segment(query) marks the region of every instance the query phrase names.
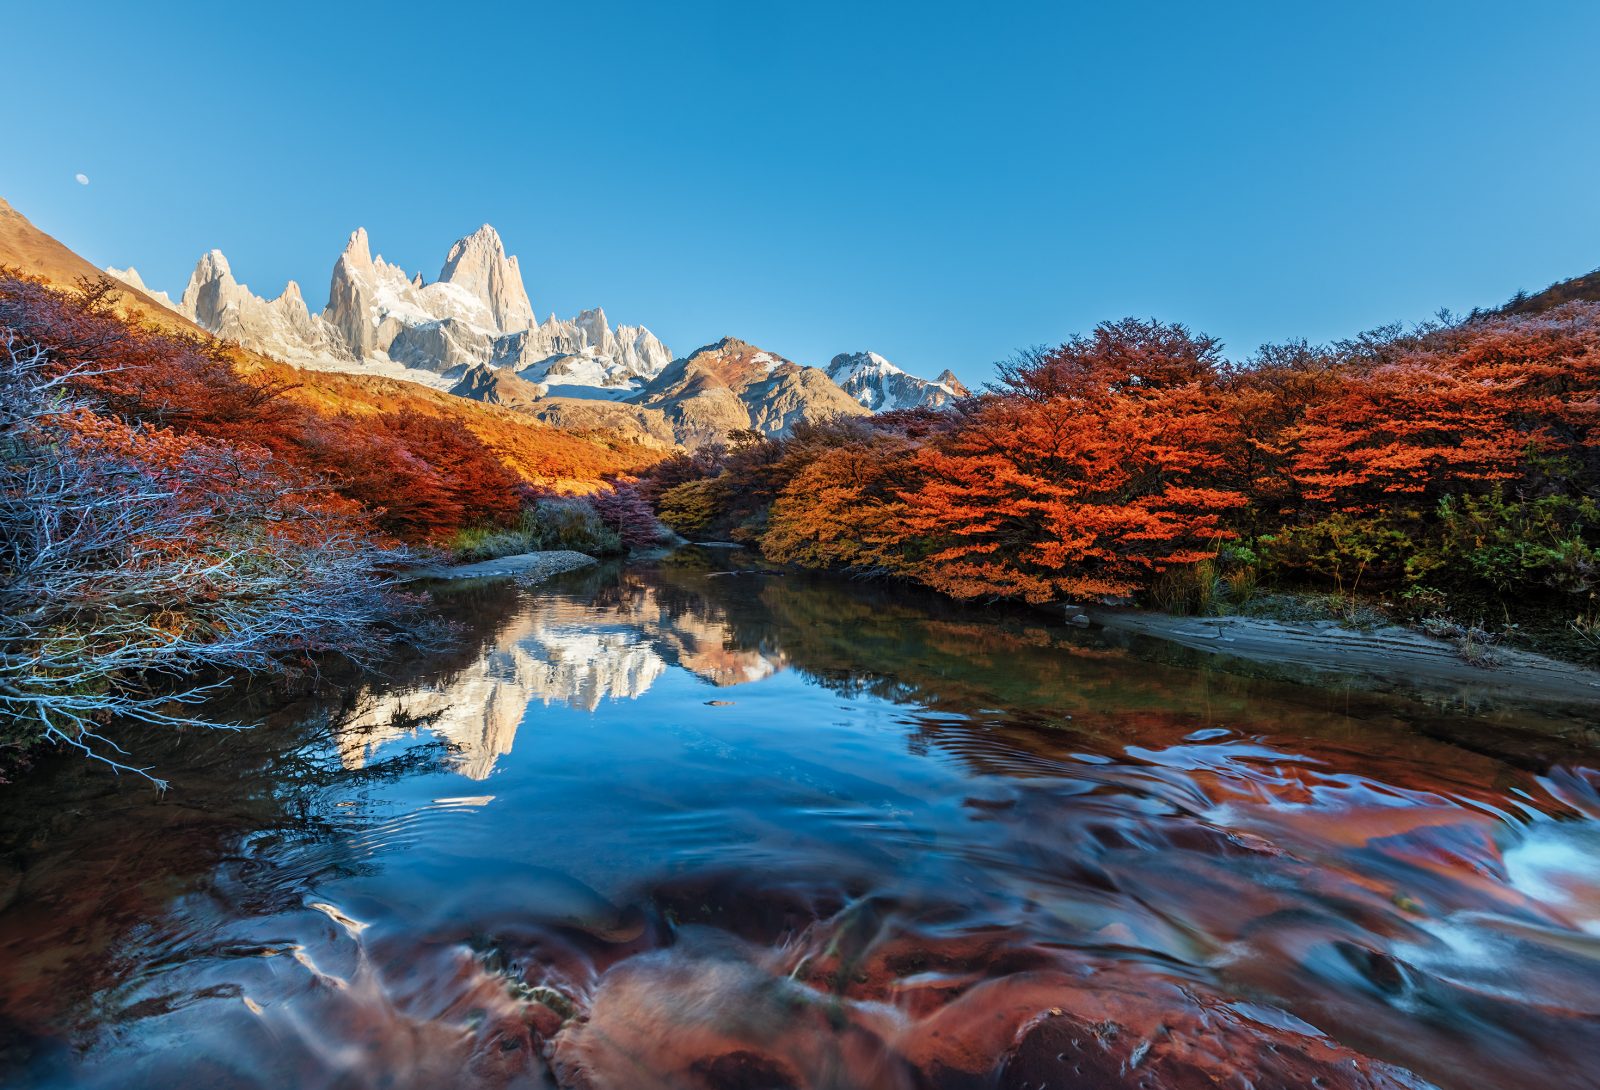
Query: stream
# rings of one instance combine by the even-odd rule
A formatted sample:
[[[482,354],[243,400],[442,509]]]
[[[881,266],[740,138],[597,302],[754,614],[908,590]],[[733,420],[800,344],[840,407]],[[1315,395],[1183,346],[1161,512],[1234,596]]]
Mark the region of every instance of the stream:
[[[1027,613],[959,607],[907,589],[762,569],[728,551],[686,549],[657,560],[576,572],[529,590],[507,581],[439,588],[437,607],[461,628],[450,648],[364,672],[333,669],[291,699],[258,686],[217,711],[250,730],[169,732],[124,740],[173,785],[168,794],[63,754],[0,790],[0,1085],[34,1087],[551,1087],[618,1090],[1314,1087],[1573,1088],[1600,1086],[1600,753],[1594,711],[1296,677],[1138,637],[1068,629]]]

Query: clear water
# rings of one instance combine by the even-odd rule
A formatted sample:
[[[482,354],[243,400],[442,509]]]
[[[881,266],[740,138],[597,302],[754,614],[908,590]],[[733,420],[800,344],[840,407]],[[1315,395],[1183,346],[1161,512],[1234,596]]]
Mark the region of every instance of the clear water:
[[[464,625],[460,647],[365,676],[331,677],[296,702],[253,696],[230,713],[263,720],[250,732],[134,740],[175,786],[166,797],[65,759],[0,792],[0,1071],[7,1085],[318,1087],[1090,1087],[1289,1086],[1594,1087],[1600,1047],[1600,805],[1592,723],[1579,714],[1248,676],[1155,643],[1129,643],[854,582],[731,571],[750,558],[690,550],[657,563],[580,574],[529,592],[503,583],[450,592],[440,603]]]

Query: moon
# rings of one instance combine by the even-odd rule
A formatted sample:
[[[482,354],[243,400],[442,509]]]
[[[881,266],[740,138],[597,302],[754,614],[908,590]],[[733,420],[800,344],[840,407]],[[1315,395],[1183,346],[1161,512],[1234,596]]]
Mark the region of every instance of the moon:
[[[86,174],[80,172],[73,175],[78,184],[85,186],[89,184],[90,180]]]

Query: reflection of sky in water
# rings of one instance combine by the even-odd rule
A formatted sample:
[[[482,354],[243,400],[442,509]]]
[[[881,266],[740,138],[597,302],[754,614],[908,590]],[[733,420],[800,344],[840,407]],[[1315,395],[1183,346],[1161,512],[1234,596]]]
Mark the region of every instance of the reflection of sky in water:
[[[666,564],[497,600],[463,597],[469,642],[397,679],[370,678],[336,739],[344,771],[314,792],[310,829],[265,819],[219,851],[165,851],[164,820],[231,811],[242,784],[173,767],[185,804],[122,814],[57,865],[60,917],[0,915],[0,953],[40,967],[39,1010],[58,991],[56,968],[110,918],[127,925],[106,957],[116,989],[100,994],[107,1029],[64,1085],[158,1085],[162,1062],[193,1084],[194,1063],[223,1062],[261,1074],[259,1085],[517,1085],[503,1069],[545,1086],[528,1057],[584,1047],[599,1087],[639,1090],[638,1070],[666,1072],[659,1085],[705,1087],[691,1055],[654,1050],[716,1039],[800,1065],[845,1062],[848,1041],[912,1053],[1014,1009],[1090,1010],[1113,994],[1129,1024],[1186,1026],[1182,995],[1204,999],[1207,1033],[1266,1033],[1288,1049],[1324,1039],[1466,1090],[1536,1071],[1545,1090],[1585,1086],[1600,1042],[1600,796],[1583,770],[1557,767],[1544,777],[1445,740],[1432,710],[1385,695],[1309,688],[1153,662],[1097,638],[873,588],[796,578],[718,578]],[[556,1038],[528,1045],[530,995],[584,1013]],[[81,860],[111,841],[141,866],[97,882]],[[135,911],[100,912],[104,900],[154,888],[163,866],[188,876]],[[451,758],[369,778],[436,736],[452,744]],[[836,997],[829,978],[844,950],[854,958]],[[937,1023],[971,995],[972,1014]],[[909,1085],[820,1079],[809,1085]],[[826,1018],[805,1015],[826,994]]]
[[[1521,841],[1505,851],[1504,860],[1510,885],[1530,899],[1544,904],[1569,919],[1572,925],[1600,937],[1600,825],[1589,823],[1544,823],[1534,826]]]

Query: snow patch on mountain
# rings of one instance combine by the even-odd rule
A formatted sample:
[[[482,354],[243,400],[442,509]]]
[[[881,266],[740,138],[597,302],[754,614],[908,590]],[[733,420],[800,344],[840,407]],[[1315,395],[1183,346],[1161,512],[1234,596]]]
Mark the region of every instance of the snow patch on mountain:
[[[932,381],[912,376],[874,351],[837,354],[826,368],[827,375],[847,393],[873,412],[915,408],[939,408],[969,393],[948,370]]]
[[[388,375],[448,389],[471,367],[509,368],[517,377],[541,384],[548,376],[573,393],[610,399],[631,394],[670,363],[673,353],[644,326],[611,327],[602,308],[587,309],[573,319],[537,323],[516,256],[508,255],[495,228],[485,225],[451,245],[438,279],[430,283],[373,253],[366,229],[352,231],[331,272],[327,307],[319,314],[310,314],[294,281],[275,300],[264,300],[235,279],[225,255],[214,249],[199,260],[181,299],[176,303],[145,286],[134,269],[112,269],[107,272],[159,299],[214,334],[305,368]]]

